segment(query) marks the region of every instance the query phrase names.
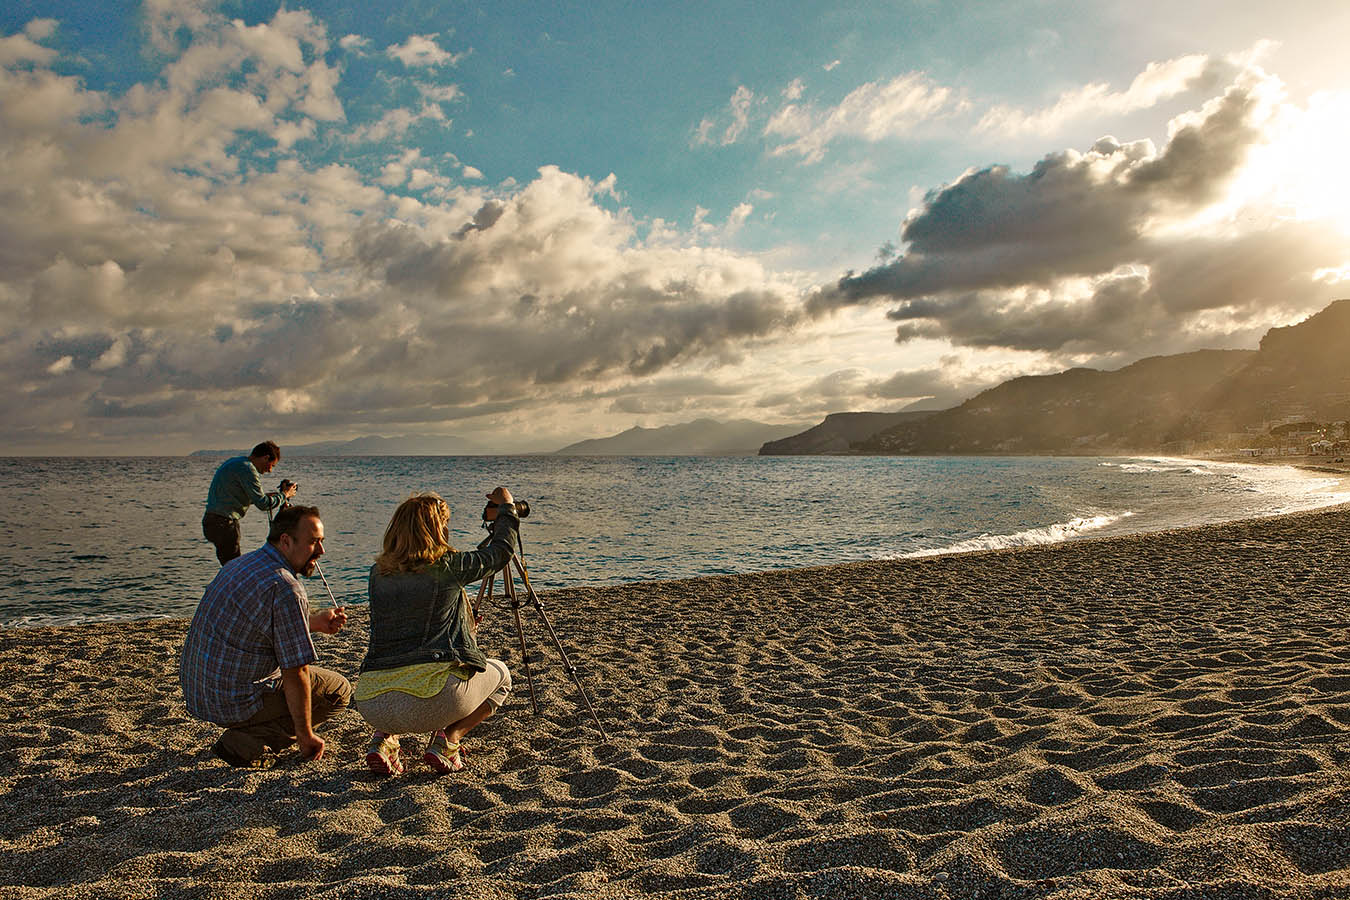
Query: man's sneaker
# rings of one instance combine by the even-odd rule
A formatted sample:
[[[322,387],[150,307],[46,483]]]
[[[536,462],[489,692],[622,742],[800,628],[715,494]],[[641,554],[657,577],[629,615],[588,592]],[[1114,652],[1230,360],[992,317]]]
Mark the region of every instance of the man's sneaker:
[[[366,763],[373,772],[383,775],[397,775],[404,773],[404,766],[400,758],[400,746],[398,737],[377,731],[372,736],[366,755]]]
[[[423,760],[427,765],[440,774],[446,774],[464,769],[464,764],[461,758],[461,749],[458,743],[449,742],[444,730],[433,733],[423,756]]]
[[[271,768],[275,763],[275,757],[267,755],[254,759],[247,759],[231,751],[224,743],[223,737],[212,746],[211,751],[215,756],[235,768],[245,768],[262,770]]]

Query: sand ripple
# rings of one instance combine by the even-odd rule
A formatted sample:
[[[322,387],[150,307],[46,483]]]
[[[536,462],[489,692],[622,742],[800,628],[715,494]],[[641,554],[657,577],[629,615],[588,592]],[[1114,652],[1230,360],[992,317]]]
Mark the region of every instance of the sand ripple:
[[[471,736],[468,772],[440,779],[421,767],[400,778],[377,780],[359,764],[367,732],[351,712],[326,729],[333,753],[315,765],[284,760],[269,772],[234,772],[207,754],[214,731],[186,717],[175,681],[183,621],[0,632],[5,727],[0,735],[0,897],[344,897],[1015,898],[1350,898],[1350,667],[1345,540],[1350,512],[1337,510],[1255,522],[1032,549],[544,594],[551,614],[611,736],[604,740],[590,724],[541,629],[527,618],[542,715],[532,717],[516,663],[517,696],[500,716]],[[356,609],[348,633],[323,642],[324,664],[353,672],[366,635],[364,610]],[[484,646],[513,659],[504,613],[486,626]]]

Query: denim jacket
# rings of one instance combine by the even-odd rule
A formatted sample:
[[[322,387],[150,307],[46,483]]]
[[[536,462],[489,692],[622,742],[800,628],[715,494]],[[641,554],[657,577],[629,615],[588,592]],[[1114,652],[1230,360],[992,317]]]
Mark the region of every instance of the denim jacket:
[[[494,521],[489,540],[484,548],[465,552],[449,552],[419,571],[389,575],[379,574],[373,566],[369,576],[370,636],[368,650],[360,671],[392,669],[415,664],[443,661],[457,663],[479,672],[486,669],[486,657],[476,646],[471,609],[463,587],[478,581],[508,564],[518,547],[517,518],[504,512]]]

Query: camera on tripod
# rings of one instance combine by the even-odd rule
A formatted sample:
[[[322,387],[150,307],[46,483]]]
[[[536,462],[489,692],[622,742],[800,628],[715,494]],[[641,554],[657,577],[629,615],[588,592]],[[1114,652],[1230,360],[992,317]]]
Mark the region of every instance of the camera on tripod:
[[[508,505],[513,508],[517,517],[522,519],[528,517],[530,513],[530,506],[528,502],[521,500]],[[486,523],[489,511],[498,508],[499,504],[488,500],[483,511],[483,518]]]
[[[539,704],[534,685],[530,654],[527,649],[521,615],[522,597],[515,587],[513,571],[519,576],[524,595],[537,614],[552,641],[566,672],[578,690],[580,698],[602,736],[607,737],[605,730],[580,679],[546,613],[542,601],[532,586],[524,560],[524,549],[516,535],[518,545],[515,553],[499,572],[491,572],[482,579],[476,600],[471,604],[472,613],[476,621],[481,621],[480,611],[485,600],[490,603],[494,602],[494,589],[499,575],[503,592],[502,601],[513,612],[519,651],[524,669],[533,711],[539,714]],[[493,536],[484,539],[478,546],[481,551],[497,536],[487,516],[500,505],[490,499],[483,510],[484,527],[494,532]],[[516,501],[508,505],[513,507],[518,517],[523,518],[529,515],[530,507],[527,501]]]

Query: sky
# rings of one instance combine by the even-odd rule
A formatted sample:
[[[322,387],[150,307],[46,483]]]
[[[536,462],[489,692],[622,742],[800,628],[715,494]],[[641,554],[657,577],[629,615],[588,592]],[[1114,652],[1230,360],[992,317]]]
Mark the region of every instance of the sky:
[[[1341,64],[1350,4],[1302,0],[1197,2],[759,2],[530,4],[395,0],[386,3],[7,0],[0,20],[0,454],[171,455],[208,447],[445,434],[447,452],[537,452],[586,438],[706,418],[812,425],[831,412],[949,407],[1008,378],[1084,366],[1111,370],[1148,356],[1209,348],[1254,348],[1269,327],[1294,323],[1350,294],[1350,70]]]

